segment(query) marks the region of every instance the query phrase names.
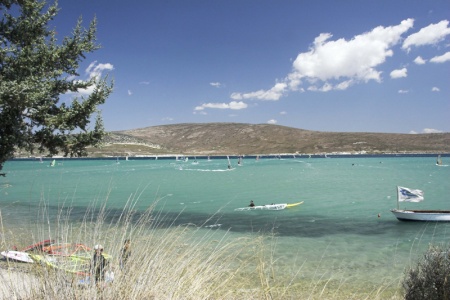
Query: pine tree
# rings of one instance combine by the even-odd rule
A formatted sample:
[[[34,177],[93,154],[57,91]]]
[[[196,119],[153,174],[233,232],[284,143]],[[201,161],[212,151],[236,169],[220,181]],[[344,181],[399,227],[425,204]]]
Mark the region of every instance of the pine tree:
[[[57,1],[52,6],[37,0],[0,0],[0,10],[2,17],[0,24],[0,172],[6,160],[13,158],[16,151],[22,149],[34,154],[36,150],[41,153],[45,151],[51,155],[61,153],[65,156],[86,156],[86,146],[98,146],[105,134],[98,106],[104,103],[112,91],[113,83],[106,77],[95,76],[85,81],[78,79],[77,70],[86,53],[90,53],[100,48],[96,41],[96,18],[91,22],[88,28],[84,28],[80,17],[71,35],[65,37],[58,43],[56,29],[50,29],[50,23],[58,13]],[[78,95],[69,101],[60,98],[69,92]],[[89,89],[93,92],[86,96],[78,92]],[[89,127],[92,118],[96,119],[93,129]]]

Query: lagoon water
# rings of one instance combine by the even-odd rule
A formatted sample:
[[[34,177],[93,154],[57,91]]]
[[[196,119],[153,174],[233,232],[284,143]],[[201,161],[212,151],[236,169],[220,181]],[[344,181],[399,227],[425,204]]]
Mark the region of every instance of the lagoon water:
[[[197,165],[192,158],[186,163],[174,159],[144,160],[68,160],[59,159],[54,167],[49,167],[49,161],[8,161],[4,168],[8,175],[0,181],[0,203],[3,225],[7,227],[33,226],[38,212],[44,201],[50,213],[56,215],[61,207],[73,207],[71,215],[84,214],[88,206],[107,200],[106,207],[111,210],[122,210],[128,199],[138,199],[135,210],[144,210],[157,200],[156,210],[165,213],[165,218],[177,224],[191,223],[209,230],[229,230],[231,235],[237,236],[261,233],[273,233],[276,238],[275,256],[277,267],[285,276],[291,276],[300,270],[297,277],[316,280],[329,278],[362,285],[370,284],[398,286],[406,268],[422,255],[430,243],[448,245],[450,241],[450,223],[414,223],[398,221],[389,210],[396,207],[396,185],[424,190],[425,202],[400,204],[400,208],[439,209],[450,209],[450,167],[435,166],[435,157],[354,157],[349,158],[260,158],[244,158],[242,166],[237,166],[237,159],[232,160],[233,169],[227,170],[227,159],[198,159]],[[304,201],[302,205],[280,211],[237,211],[233,209],[247,206],[251,199],[258,205],[274,203],[292,203]]]

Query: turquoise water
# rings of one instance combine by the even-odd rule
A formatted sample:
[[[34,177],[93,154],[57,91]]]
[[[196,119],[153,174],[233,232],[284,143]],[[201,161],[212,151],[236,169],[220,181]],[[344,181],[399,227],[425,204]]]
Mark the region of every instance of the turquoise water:
[[[27,161],[8,161],[5,166],[7,177],[0,180],[0,206],[4,223],[10,226],[34,219],[43,200],[54,214],[62,207],[73,206],[72,215],[83,215],[90,204],[107,202],[108,209],[121,211],[128,199],[138,199],[136,209],[142,211],[158,199],[157,209],[165,213],[168,219],[176,219],[175,224],[193,223],[205,227],[212,225],[218,230],[229,230],[234,237],[259,232],[274,232],[277,239],[276,255],[278,267],[288,276],[302,269],[299,276],[311,279],[334,278],[352,282],[396,285],[402,276],[404,269],[426,250],[430,243],[450,243],[450,224],[398,222],[389,210],[396,207],[396,185],[424,190],[426,201],[419,203],[401,204],[400,208],[450,209],[450,167],[437,167],[433,157],[382,157],[364,158],[354,157],[349,158],[328,158],[244,159],[242,166],[238,166],[236,158],[232,161],[233,169],[227,170],[227,159],[199,159],[196,165],[192,159],[187,162],[178,162],[174,159],[156,160],[87,160],[57,160],[56,167],[50,167],[49,162]],[[234,211],[235,208],[247,206],[251,199],[258,205],[274,203],[290,203],[305,201],[300,206],[280,211]]]

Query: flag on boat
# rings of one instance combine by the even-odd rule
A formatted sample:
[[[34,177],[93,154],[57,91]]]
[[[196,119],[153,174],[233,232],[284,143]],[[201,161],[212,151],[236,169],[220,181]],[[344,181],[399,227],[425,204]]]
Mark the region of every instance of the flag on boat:
[[[415,189],[411,189],[403,187],[397,186],[398,192],[398,201],[403,202],[419,202],[424,200],[424,194],[422,190]]]

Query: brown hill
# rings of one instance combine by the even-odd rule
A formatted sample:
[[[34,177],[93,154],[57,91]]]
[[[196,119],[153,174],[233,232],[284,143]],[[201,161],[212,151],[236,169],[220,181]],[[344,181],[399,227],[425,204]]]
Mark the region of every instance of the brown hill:
[[[264,124],[218,123],[193,123],[156,126],[131,130],[111,132],[104,146],[100,149],[91,149],[91,156],[118,155],[150,155],[173,154],[196,155],[235,155],[295,153],[332,153],[336,152],[361,153],[450,153],[450,133],[414,134],[323,132],[305,130],[276,125]]]

